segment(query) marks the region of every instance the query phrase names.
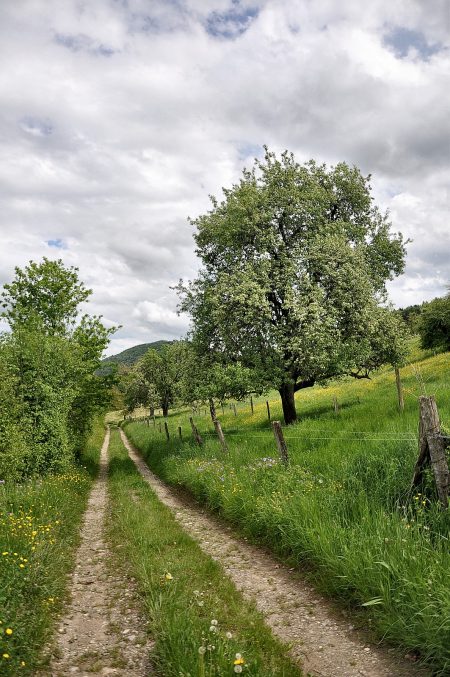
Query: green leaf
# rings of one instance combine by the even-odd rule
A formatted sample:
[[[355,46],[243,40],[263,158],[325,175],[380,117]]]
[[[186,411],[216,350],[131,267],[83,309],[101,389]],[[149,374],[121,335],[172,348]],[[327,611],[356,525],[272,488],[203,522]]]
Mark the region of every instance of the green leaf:
[[[368,607],[378,605],[383,603],[383,602],[382,598],[378,597],[361,604],[362,607]]]

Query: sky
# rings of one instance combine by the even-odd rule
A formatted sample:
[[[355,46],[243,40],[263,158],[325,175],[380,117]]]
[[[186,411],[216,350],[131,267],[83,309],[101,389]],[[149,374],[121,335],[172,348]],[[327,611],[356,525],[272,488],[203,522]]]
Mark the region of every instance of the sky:
[[[78,266],[80,278],[93,290],[88,311],[102,316],[106,326],[121,325],[108,351],[110,355],[139,343],[181,337],[188,329],[188,318],[176,314],[177,297],[172,288],[180,279],[193,279],[198,269],[189,217],[195,218],[210,208],[209,195],[221,196],[221,187],[230,187],[263,151],[264,144],[277,153],[289,149],[300,163],[311,158],[330,164],[345,161],[372,175],[373,198],[382,210],[388,210],[394,229],[410,239],[405,273],[389,285],[390,299],[398,308],[442,295],[450,281],[449,185],[450,181],[450,3],[446,0],[254,0],[0,0],[0,286],[13,279],[14,267],[47,258],[61,258],[67,266]]]

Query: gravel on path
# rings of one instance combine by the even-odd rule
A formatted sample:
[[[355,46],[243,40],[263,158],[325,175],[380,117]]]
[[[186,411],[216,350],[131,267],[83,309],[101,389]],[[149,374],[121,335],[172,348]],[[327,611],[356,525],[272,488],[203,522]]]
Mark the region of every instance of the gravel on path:
[[[100,458],[100,470],[89,499],[81,532],[81,541],[77,554],[75,568],[70,589],[71,602],[59,624],[49,668],[40,672],[40,677],[65,677],[72,675],[83,677],[100,676],[123,677],[143,677],[152,674],[149,664],[150,645],[145,632],[145,622],[136,611],[134,603],[135,592],[133,580],[121,578],[120,572],[111,573],[111,567],[107,565],[111,556],[104,534],[105,519],[107,512],[107,480],[109,428],[105,435]]]

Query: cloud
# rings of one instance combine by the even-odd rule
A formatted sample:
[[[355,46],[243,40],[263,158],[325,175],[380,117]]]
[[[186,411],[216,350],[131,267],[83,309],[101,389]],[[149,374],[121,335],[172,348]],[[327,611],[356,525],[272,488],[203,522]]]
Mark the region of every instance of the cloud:
[[[444,292],[450,277],[448,214],[450,103],[443,94],[448,90],[450,17],[446,0],[395,2],[375,0],[361,8],[360,0],[270,0],[209,0],[99,0],[95,3],[49,0],[3,1],[0,31],[1,80],[0,161],[0,284],[12,279],[15,267],[51,255],[80,268],[80,276],[93,291],[89,311],[103,315],[107,323],[124,325],[110,348],[183,335],[188,322],[176,315],[177,297],[171,287],[181,278],[193,278],[198,266],[188,216],[195,217],[209,209],[209,196],[238,181],[242,168],[261,156],[263,143],[279,152],[288,147],[300,161],[313,157],[328,164],[344,160],[371,174],[376,203],[390,212],[394,228],[412,239],[405,274],[390,285],[392,298],[398,304],[419,302]]]

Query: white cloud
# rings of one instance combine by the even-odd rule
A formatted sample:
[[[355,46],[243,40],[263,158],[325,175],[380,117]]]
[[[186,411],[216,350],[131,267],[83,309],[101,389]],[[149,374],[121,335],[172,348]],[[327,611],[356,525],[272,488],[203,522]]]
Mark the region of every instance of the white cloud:
[[[76,0],[3,0],[1,9],[0,36],[1,77],[0,150],[0,284],[12,278],[14,267],[46,255],[79,266],[82,279],[95,290],[89,307],[109,322],[123,325],[111,349],[183,334],[187,322],[175,314],[177,299],[170,287],[181,277],[192,278],[197,268],[191,227],[186,219],[208,209],[208,196],[237,180],[244,163],[248,166],[265,142],[275,150],[291,149],[300,160],[312,157],[324,162],[348,161],[373,174],[374,195],[381,206],[390,209],[394,227],[413,239],[404,276],[390,285],[393,300],[399,304],[419,302],[443,292],[450,277],[448,212],[450,103],[444,95],[450,84],[450,18],[446,0],[375,0],[362,8],[360,0],[277,0],[233,3],[229,0],[142,0],[83,2]]]

